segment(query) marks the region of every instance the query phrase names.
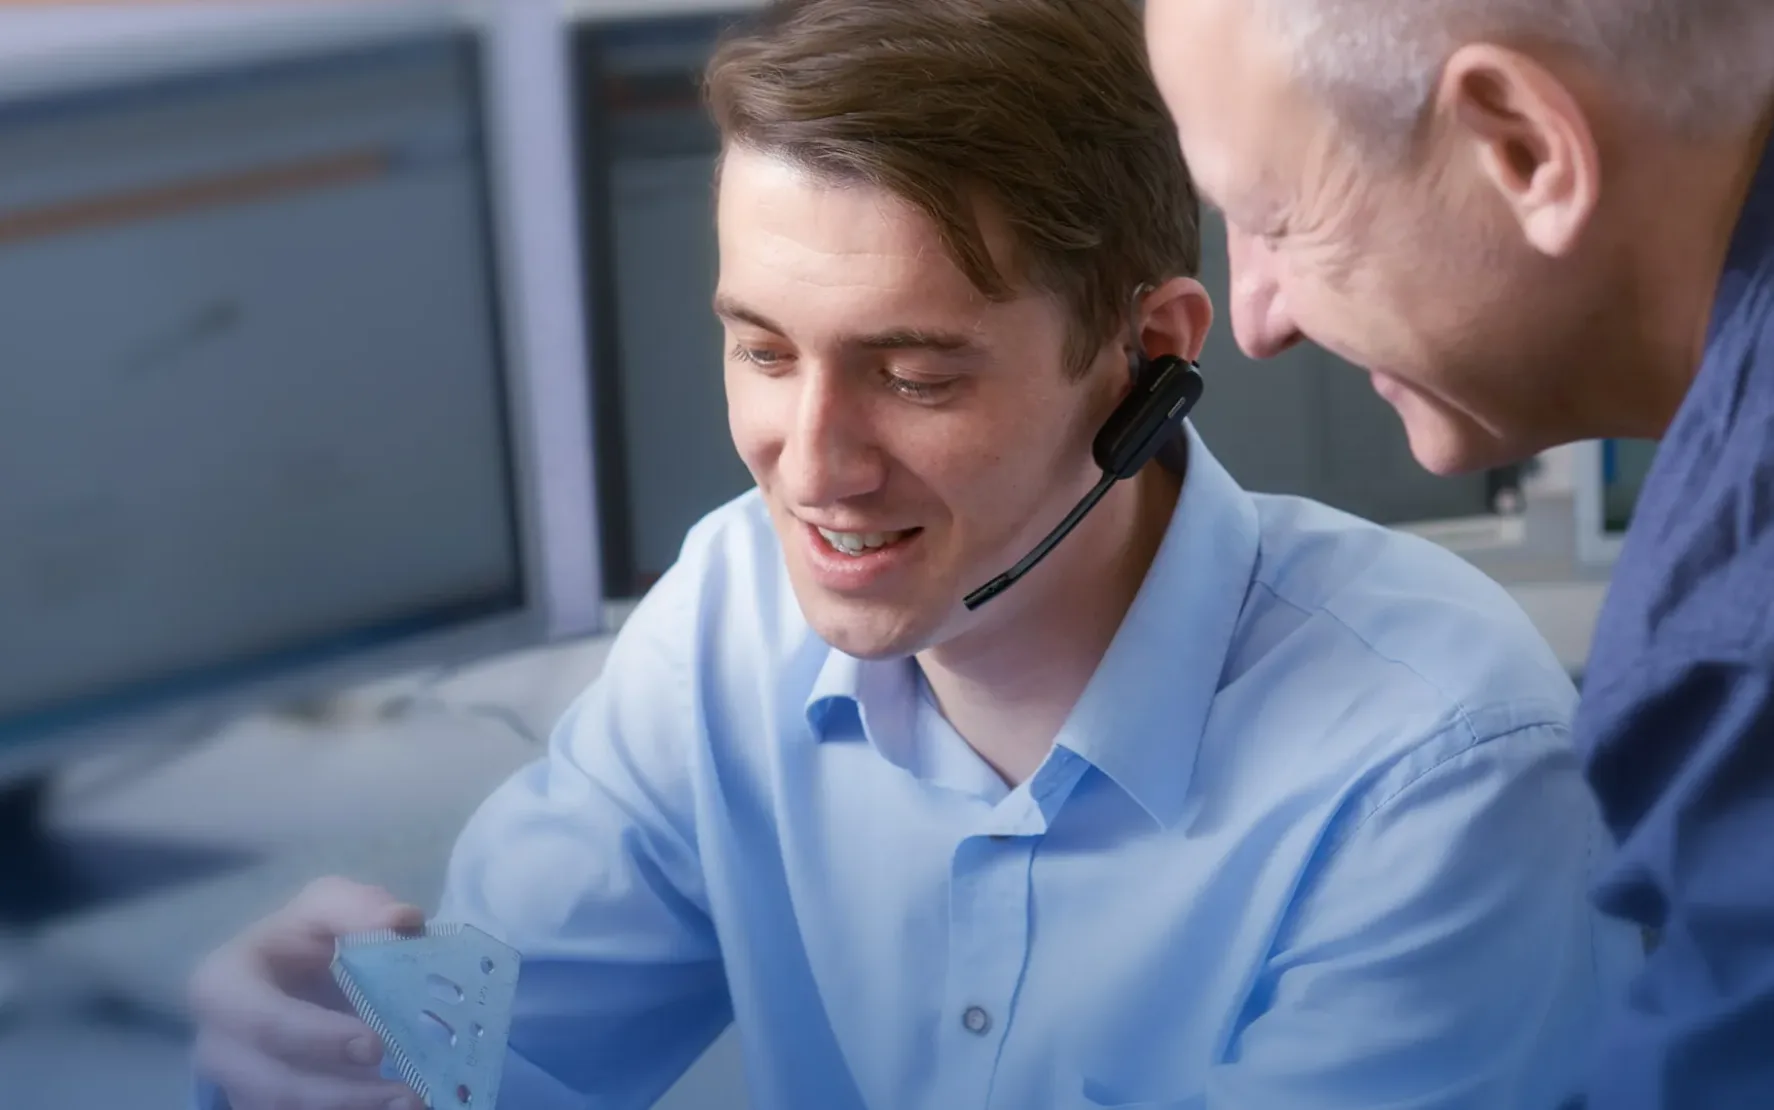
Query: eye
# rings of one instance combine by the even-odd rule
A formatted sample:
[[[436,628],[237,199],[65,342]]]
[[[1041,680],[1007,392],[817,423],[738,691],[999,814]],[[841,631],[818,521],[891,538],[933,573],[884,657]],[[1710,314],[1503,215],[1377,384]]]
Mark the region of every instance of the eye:
[[[774,369],[788,360],[785,355],[767,348],[748,347],[742,344],[737,344],[729,351],[729,357],[738,362],[750,363],[764,369]]]
[[[931,382],[888,372],[885,376],[889,388],[907,399],[928,404],[937,402],[945,398],[955,383],[951,381]]]

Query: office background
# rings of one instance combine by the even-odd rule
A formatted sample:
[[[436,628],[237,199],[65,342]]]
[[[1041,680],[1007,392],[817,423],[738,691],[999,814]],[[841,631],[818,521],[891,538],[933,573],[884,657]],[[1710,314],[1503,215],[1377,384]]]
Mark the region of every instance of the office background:
[[[698,106],[697,77],[714,37],[742,3],[690,0],[235,2],[0,11],[0,859],[0,1105],[28,1110],[180,1107],[186,1088],[184,981],[197,958],[319,874],[341,871],[432,902],[454,831],[495,782],[530,758],[561,709],[595,676],[621,615],[668,564],[690,523],[749,484],[728,440],[713,314],[712,133]],[[1196,422],[1208,444],[1251,489],[1307,495],[1448,544],[1509,585],[1576,675],[1649,449],[1643,444],[1582,444],[1525,468],[1442,480],[1413,465],[1396,418],[1356,371],[1311,345],[1259,366],[1242,357],[1222,324],[1202,354],[1209,389]],[[742,1107],[738,1058],[729,1036],[660,1104],[666,1108]],[[1208,219],[1203,281],[1225,303],[1223,229]]]

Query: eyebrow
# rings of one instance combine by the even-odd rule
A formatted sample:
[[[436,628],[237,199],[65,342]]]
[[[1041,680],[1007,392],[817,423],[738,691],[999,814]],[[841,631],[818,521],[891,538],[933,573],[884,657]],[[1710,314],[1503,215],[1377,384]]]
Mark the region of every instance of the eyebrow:
[[[883,351],[919,350],[945,354],[978,352],[981,348],[974,338],[962,332],[937,331],[912,327],[894,327],[852,339],[850,344],[866,350]],[[765,315],[723,295],[717,295],[714,304],[714,312],[724,319],[750,325],[777,335],[786,335],[787,331]]]
[[[727,320],[743,323],[780,335],[786,335],[786,330],[762,314],[751,309],[724,295],[717,294],[713,308],[716,315]]]
[[[959,333],[936,332],[910,328],[899,328],[861,337],[856,341],[859,346],[871,350],[925,350],[940,353],[956,353],[977,350],[977,344],[967,336]]]

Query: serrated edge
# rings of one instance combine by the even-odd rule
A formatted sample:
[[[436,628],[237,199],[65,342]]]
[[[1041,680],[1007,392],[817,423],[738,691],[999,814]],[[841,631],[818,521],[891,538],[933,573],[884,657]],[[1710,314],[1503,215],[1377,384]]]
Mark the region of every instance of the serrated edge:
[[[463,926],[456,922],[438,925],[428,924],[419,929],[411,930],[381,929],[345,934],[336,938],[335,947],[351,947],[404,942],[427,939],[455,937],[462,932]]]
[[[391,929],[381,929],[343,935],[336,939],[336,948],[367,946],[393,942],[413,937],[418,934],[403,934]]]
[[[428,1083],[418,1070],[415,1064],[390,1031],[384,1020],[369,1003],[349,969],[335,959],[333,968],[336,981],[361,1020],[372,1029],[381,1040],[388,1055],[402,1079],[417,1094],[427,1107],[436,1107]]]

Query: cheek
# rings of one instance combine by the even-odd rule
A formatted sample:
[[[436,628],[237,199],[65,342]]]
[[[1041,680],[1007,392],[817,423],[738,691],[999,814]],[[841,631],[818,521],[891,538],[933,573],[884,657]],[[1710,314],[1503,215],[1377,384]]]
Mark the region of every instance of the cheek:
[[[928,491],[944,503],[959,508],[981,499],[981,491],[993,483],[1001,462],[981,436],[936,426],[932,427],[893,429],[884,434],[885,447],[904,485]]]
[[[1089,456],[1088,434],[1075,427],[1028,421],[990,436],[974,436],[964,441],[929,445],[925,450],[911,454],[905,462],[946,505],[968,547],[1001,559],[1005,545],[1026,545],[1029,529],[1051,527],[1062,501],[1068,509],[1100,475]]]
[[[1295,260],[1285,286],[1289,311],[1305,336],[1363,369],[1402,371],[1418,345],[1412,339],[1413,324],[1418,320],[1412,302],[1420,299],[1421,276],[1409,265],[1376,251],[1356,252],[1339,251]]]
[[[1035,457],[1026,444],[1007,438],[1006,430],[983,431],[978,421],[956,421],[953,428],[933,425],[915,429],[903,427],[890,446],[893,473],[890,496],[904,510],[918,504],[918,515],[948,536],[945,542],[952,556],[970,564],[982,557],[1001,558],[999,550],[1033,512],[1031,502],[1052,478],[1045,455]]]
[[[1385,368],[1414,345],[1408,340],[1428,275],[1422,265],[1431,255],[1419,222],[1404,214],[1404,202],[1390,205],[1384,197],[1359,198],[1361,192],[1344,190],[1351,200],[1322,214],[1306,238],[1290,245],[1287,260],[1289,305],[1307,333],[1347,357],[1358,354],[1364,365]]]
[[[762,474],[771,467],[780,453],[786,430],[784,407],[756,376],[729,366],[724,375],[729,430],[736,451],[755,479],[762,483]]]

